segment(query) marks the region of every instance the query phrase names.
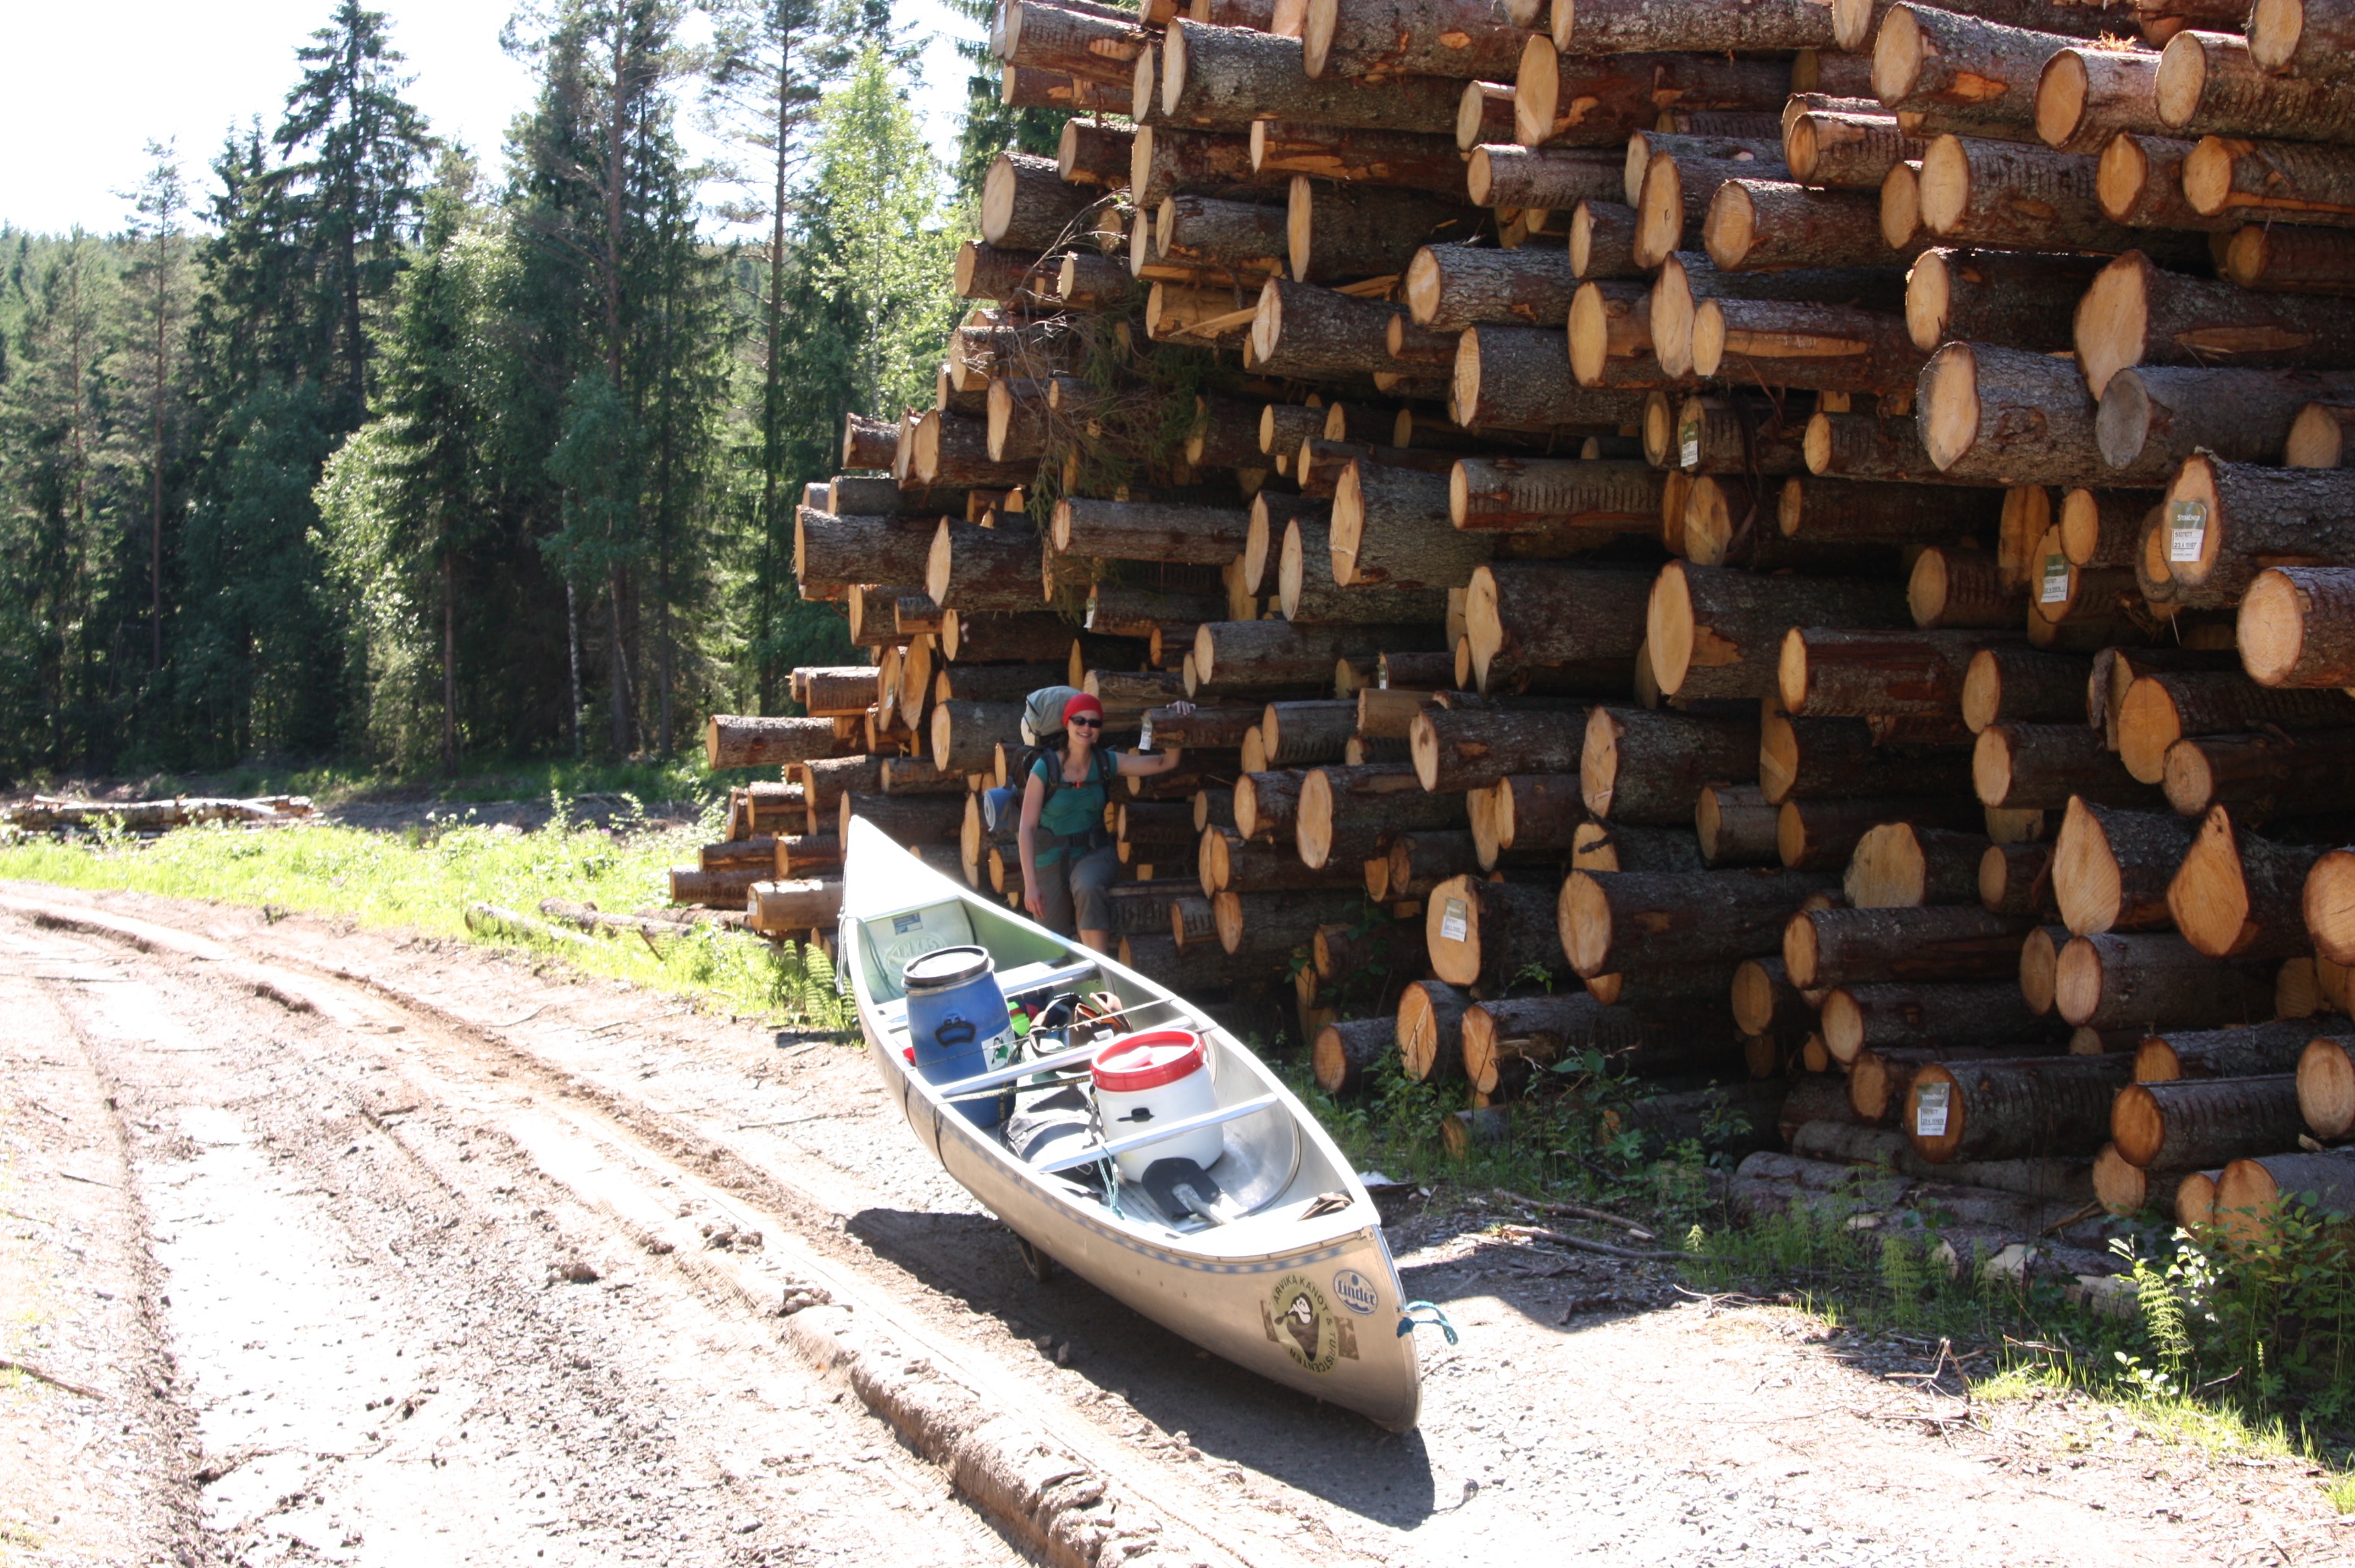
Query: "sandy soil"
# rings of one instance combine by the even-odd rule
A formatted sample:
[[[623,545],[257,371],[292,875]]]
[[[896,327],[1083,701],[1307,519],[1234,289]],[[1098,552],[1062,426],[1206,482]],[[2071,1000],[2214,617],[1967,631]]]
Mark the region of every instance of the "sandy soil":
[[[2332,1515],[2305,1465],[2196,1454],[2075,1399],[1972,1404],[1927,1345],[1828,1333],[1796,1311],[1696,1298],[1651,1267],[1496,1238],[1497,1211],[1402,1209],[1391,1235],[1412,1293],[1442,1303],[1465,1332],[1454,1349],[1425,1337],[1423,1425],[1398,1437],[1234,1371],[1076,1282],[1033,1283],[1005,1232],[920,1153],[856,1051],[694,1012],[676,1001],[488,951],[218,906],[0,884],[0,1353],[97,1396],[25,1378],[0,1383],[0,1548],[42,1562],[1013,1561],[1016,1550],[923,1459],[780,1340],[777,1327],[643,1244],[629,1206],[660,1203],[783,1285],[819,1268],[867,1293],[865,1309],[1135,1490],[1216,1562],[1444,1564],[1543,1552],[1611,1563],[2325,1563],[2355,1558],[2355,1526]],[[42,924],[27,905],[107,912],[192,933],[196,956]]]

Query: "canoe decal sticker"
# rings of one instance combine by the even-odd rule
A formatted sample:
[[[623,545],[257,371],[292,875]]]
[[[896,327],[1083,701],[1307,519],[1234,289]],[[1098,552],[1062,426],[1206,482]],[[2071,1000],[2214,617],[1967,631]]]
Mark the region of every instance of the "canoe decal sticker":
[[[1289,1272],[1278,1279],[1265,1307],[1271,1335],[1297,1366],[1319,1376],[1330,1372],[1340,1354],[1340,1324],[1320,1288],[1305,1275]]]
[[[1376,1287],[1367,1276],[1354,1269],[1342,1269],[1334,1275],[1331,1283],[1335,1298],[1348,1310],[1359,1316],[1371,1316],[1377,1311],[1380,1298]]]

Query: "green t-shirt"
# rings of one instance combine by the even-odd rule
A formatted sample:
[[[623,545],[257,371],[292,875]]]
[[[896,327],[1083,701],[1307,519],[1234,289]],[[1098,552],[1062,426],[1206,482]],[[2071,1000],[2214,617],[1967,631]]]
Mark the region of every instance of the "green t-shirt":
[[[1039,757],[1031,772],[1048,786],[1049,792],[1039,817],[1039,828],[1062,837],[1078,837],[1101,826],[1108,797],[1107,780],[1116,774],[1117,763],[1114,754],[1100,751],[1093,754],[1090,781],[1080,784],[1058,782],[1063,758],[1052,752]],[[1061,845],[1039,845],[1036,860],[1042,865],[1059,861],[1064,853]]]

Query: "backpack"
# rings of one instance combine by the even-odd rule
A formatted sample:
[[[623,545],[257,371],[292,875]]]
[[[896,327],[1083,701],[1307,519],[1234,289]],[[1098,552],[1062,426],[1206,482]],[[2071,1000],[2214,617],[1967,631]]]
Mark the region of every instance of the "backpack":
[[[1053,686],[1034,690],[1025,700],[1019,732],[1027,746],[1016,765],[1008,769],[1009,784],[984,793],[985,826],[994,832],[1002,811],[1018,801],[1039,758],[1057,754],[1053,742],[1064,733],[1061,713],[1070,699],[1082,693],[1071,686]],[[1050,769],[1046,780],[1048,800],[1064,784],[1060,766]],[[1110,779],[1104,769],[1110,754],[1099,752],[1096,763],[1097,781],[1110,789]]]

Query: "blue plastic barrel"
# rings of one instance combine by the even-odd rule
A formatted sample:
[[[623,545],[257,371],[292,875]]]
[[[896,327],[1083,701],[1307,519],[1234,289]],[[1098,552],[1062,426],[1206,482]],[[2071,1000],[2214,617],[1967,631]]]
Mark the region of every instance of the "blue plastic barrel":
[[[933,1084],[953,1083],[988,1072],[1003,1055],[1000,1038],[1011,1035],[1007,1007],[995,977],[993,958],[982,946],[964,945],[938,949],[908,961],[901,973],[910,1033],[918,1074]],[[955,1102],[956,1111],[979,1127],[996,1127],[1004,1116],[1003,1095],[982,1095]]]

